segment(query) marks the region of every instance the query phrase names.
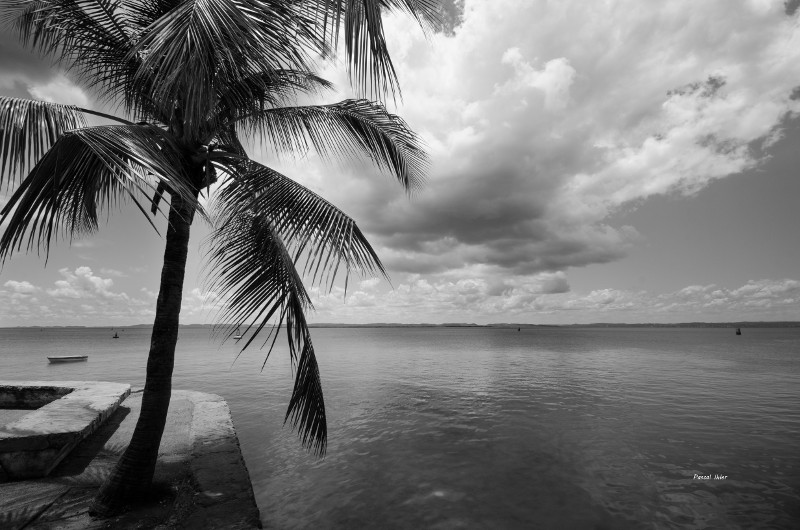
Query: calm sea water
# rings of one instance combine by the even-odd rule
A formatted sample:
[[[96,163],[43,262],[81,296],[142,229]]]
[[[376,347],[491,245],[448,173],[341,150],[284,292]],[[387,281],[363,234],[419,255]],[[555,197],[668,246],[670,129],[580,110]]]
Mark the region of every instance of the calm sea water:
[[[281,426],[292,383],[286,349],[279,344],[262,371],[263,351],[246,352],[234,363],[237,347],[213,341],[206,329],[181,330],[175,372],[175,387],[218,393],[229,401],[265,527],[288,528],[800,528],[800,329],[747,329],[737,338],[731,329],[575,329],[405,328],[312,330],[323,379],[329,426],[329,452],[322,461],[304,452],[291,429]],[[127,327],[116,341],[108,329],[0,329],[0,379],[78,380],[97,379],[142,385],[150,330]],[[48,365],[46,354],[89,354],[88,363]]]

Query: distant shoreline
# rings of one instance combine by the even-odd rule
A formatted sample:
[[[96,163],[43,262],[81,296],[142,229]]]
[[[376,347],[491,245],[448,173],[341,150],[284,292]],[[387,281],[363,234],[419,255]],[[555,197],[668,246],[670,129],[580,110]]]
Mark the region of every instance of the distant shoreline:
[[[309,324],[309,328],[732,328],[736,327],[745,328],[795,328],[800,327],[800,321],[742,321],[740,322],[695,322],[673,323],[599,323],[577,324],[536,324],[514,323],[496,323],[479,325],[473,323],[413,324],[391,323],[347,324],[335,323],[323,323]],[[80,329],[113,328],[117,329],[130,328],[151,328],[153,324],[134,324],[136,325],[70,326],[0,326],[0,329]],[[180,328],[213,328],[214,324],[181,324]]]

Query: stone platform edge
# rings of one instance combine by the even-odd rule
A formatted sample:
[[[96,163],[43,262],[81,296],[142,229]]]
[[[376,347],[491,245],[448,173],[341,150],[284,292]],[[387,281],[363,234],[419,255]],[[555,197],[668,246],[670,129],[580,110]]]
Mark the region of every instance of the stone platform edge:
[[[92,381],[0,381],[0,406],[11,408],[19,407],[32,410],[19,419],[0,427],[0,473],[16,479],[24,479],[44,477],[69,454],[72,449],[98,429],[118,407],[130,393],[130,385],[126,384]]]
[[[237,529],[242,528],[261,528],[260,515],[256,502],[249,473],[242,455],[238,438],[227,402],[220,395],[184,390],[173,390],[173,397],[185,397],[193,402],[193,410],[191,428],[192,452],[189,466],[198,491],[195,500],[197,509],[183,523],[190,528],[196,523],[198,527]]]

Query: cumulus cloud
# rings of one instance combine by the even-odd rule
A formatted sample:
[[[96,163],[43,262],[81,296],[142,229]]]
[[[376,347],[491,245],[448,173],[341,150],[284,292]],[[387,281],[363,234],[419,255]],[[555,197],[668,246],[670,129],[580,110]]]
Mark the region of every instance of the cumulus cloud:
[[[8,289],[12,293],[24,295],[29,295],[34,293],[38,291],[38,288],[27,281],[19,281],[9,280],[4,283],[4,287]]]
[[[62,268],[57,271],[61,279],[54,282],[51,287],[37,285],[31,281],[10,279],[3,283],[0,289],[0,321],[5,325],[25,325],[35,322],[39,325],[48,325],[52,324],[101,325],[108,323],[120,323],[129,324],[142,323],[151,320],[154,314],[155,300],[146,293],[141,296],[130,296],[126,293],[115,290],[113,280],[95,274],[90,267],[81,266],[74,269]]]
[[[71,242],[71,246],[74,248],[89,249],[96,248],[101,241],[98,239],[82,239],[76,240]]]
[[[496,88],[495,95],[514,95],[528,88],[534,88],[539,90],[544,99],[544,109],[551,111],[556,111],[565,109],[569,101],[569,90],[574,80],[576,72],[569,64],[568,60],[562,57],[548,61],[540,71],[526,61],[516,46],[505,51],[502,56],[501,63],[513,65],[515,76]],[[528,105],[527,99],[522,99],[523,107]]]
[[[603,322],[665,322],[755,320],[796,320],[800,315],[800,282],[792,279],[750,281],[738,288],[725,288],[714,285],[691,285],[668,294],[607,288],[583,292],[571,292],[563,273],[543,273],[536,276],[491,282],[481,279],[449,281],[431,281],[417,275],[387,292],[374,285],[361,285],[343,301],[343,293],[336,289],[330,293],[314,292],[316,312],[313,317],[318,322],[343,321],[373,322],[394,321],[411,323],[461,321],[488,323],[509,321],[557,324]]]
[[[105,279],[95,275],[90,267],[83,266],[76,268],[73,272],[66,268],[59,269],[59,273],[64,279],[55,282],[55,288],[47,289],[47,294],[55,298],[92,299],[128,300],[128,295],[124,293],[117,293],[112,291],[113,279]]]
[[[219,306],[220,301],[216,293],[209,291],[205,291],[199,288],[194,288],[184,293],[182,300],[181,314],[183,318],[195,319],[199,318],[199,321],[203,322],[210,319]],[[149,292],[153,297],[157,297],[157,293]]]
[[[70,104],[82,107],[86,107],[88,103],[88,99],[84,91],[73,83],[63,75],[59,75],[45,83],[35,84],[29,85],[28,90],[31,95],[36,99],[47,101],[53,103]]]
[[[129,275],[119,270],[108,268],[101,268],[99,272],[107,276],[111,276],[120,278],[122,277],[126,277]]]
[[[63,72],[53,69],[50,61],[22,47],[16,34],[12,31],[3,31],[0,35],[0,88],[0,93],[5,96],[40,99],[47,101],[84,106],[89,102],[85,92],[65,76]]]
[[[698,285],[666,295],[601,288],[585,293],[571,291],[568,269],[621,260],[642,238],[636,228],[614,220],[614,213],[641,205],[650,197],[671,194],[693,195],[710,183],[757,166],[781,134],[781,125],[799,113],[800,37],[796,1],[766,0],[681,0],[648,4],[635,0],[595,2],[529,0],[447,1],[445,31],[425,37],[406,16],[387,19],[387,36],[403,89],[402,104],[396,109],[425,140],[432,161],[425,189],[410,202],[388,178],[362,166],[344,164],[333,171],[310,156],[301,170],[277,166],[352,215],[367,234],[395,280],[395,290],[371,281],[351,283],[345,305],[342,290],[316,294],[317,318],[334,321],[412,318],[419,320],[460,320],[464,314],[496,316],[585,315],[642,310],[647,315],[692,315],[724,308],[798,317],[793,280],[752,282],[735,289]],[[41,98],[80,97],[64,78],[26,57],[1,34],[0,90],[26,89]],[[49,297],[42,306],[53,312],[69,300],[125,301],[109,277],[122,277],[101,268],[98,276],[87,267],[61,270],[58,284],[26,297]],[[183,314],[198,318],[220,301],[201,291],[186,293]],[[137,292],[126,306],[152,311],[153,292]],[[339,65],[322,74],[342,87],[349,85]],[[5,285],[2,296],[12,296],[12,286]],[[343,92],[330,99],[352,96]]]
[[[570,292],[570,288],[564,273],[560,272],[501,278],[476,270],[474,278],[458,278],[455,274],[448,279],[417,275],[413,275],[387,292],[383,284],[371,280],[360,282],[357,288],[348,292],[346,298],[341,288],[335,288],[329,293],[313,290],[316,320],[328,315],[333,318],[352,317],[362,320],[382,315],[386,318],[399,318],[416,322],[427,320],[440,321],[448,315],[453,319],[458,315],[495,315],[516,311],[544,295]],[[368,314],[362,308],[370,308]]]
[[[464,278],[478,266],[494,274],[529,275],[621,260],[642,239],[635,227],[614,224],[612,214],[635,207],[651,196],[695,193],[712,182],[757,166],[787,120],[800,111],[800,99],[791,97],[800,77],[800,28],[779,1],[743,1],[734,8],[725,0],[665,2],[645,5],[635,0],[608,2],[552,2],[525,0],[499,0],[495,2],[466,1],[462,19],[452,35],[437,34],[425,40],[406,18],[391,18],[386,25],[405,97],[398,111],[425,139],[433,160],[425,189],[410,202],[386,179],[356,167],[335,179],[315,167],[300,179],[351,214],[373,238],[381,256],[393,273],[444,274],[460,270]],[[332,71],[325,73],[344,85],[346,80]]]

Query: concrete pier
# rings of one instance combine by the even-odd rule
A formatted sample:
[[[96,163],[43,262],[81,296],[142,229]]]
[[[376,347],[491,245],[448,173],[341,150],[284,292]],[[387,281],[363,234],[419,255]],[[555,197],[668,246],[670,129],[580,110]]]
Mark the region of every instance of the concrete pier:
[[[261,524],[248,473],[243,460],[227,404],[220,396],[190,391],[173,391],[166,428],[161,443],[153,488],[153,502],[132,507],[130,511],[110,520],[94,519],[88,515],[88,508],[97,490],[111,471],[129,442],[141,407],[141,392],[133,392],[116,410],[99,429],[79,443],[46,478],[2,482],[6,477],[0,477],[0,528],[82,529],[117,528],[229,528],[233,529],[260,528]]]
[[[12,421],[0,426],[0,475],[15,480],[44,477],[50,473],[81,441],[96,431],[117,409],[119,405],[130,393],[130,385],[104,382],[19,382],[15,383],[0,381],[0,407],[32,410]]]

